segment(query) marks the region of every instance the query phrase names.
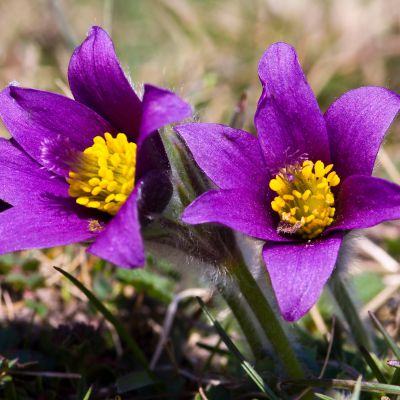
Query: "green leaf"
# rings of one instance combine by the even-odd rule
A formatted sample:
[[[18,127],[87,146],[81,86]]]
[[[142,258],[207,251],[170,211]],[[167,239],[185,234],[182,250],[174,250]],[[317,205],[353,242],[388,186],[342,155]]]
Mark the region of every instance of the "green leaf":
[[[395,355],[398,360],[400,360],[400,349],[395,342],[390,336],[380,322],[372,312],[369,312],[369,315],[376,328],[381,332],[386,343],[391,349]]]
[[[209,320],[214,326],[221,338],[227,347],[240,363],[241,367],[249,377],[257,386],[262,392],[267,394],[271,400],[275,400],[279,400],[278,399],[273,392],[265,383],[261,377],[249,363],[245,359],[238,349],[231,340],[226,332],[220,324],[211,314],[208,310],[205,304],[200,297],[196,297],[203,311]]]
[[[38,315],[43,318],[47,315],[48,311],[48,309],[46,305],[42,303],[32,299],[26,299],[24,302],[27,307],[34,311],[34,313]]]
[[[174,285],[170,280],[145,270],[137,270],[117,269],[116,274],[117,278],[124,283],[132,285],[138,290],[143,290],[148,296],[165,303],[168,304],[172,301],[174,290]]]
[[[103,316],[103,317],[113,325],[120,337],[131,351],[136,361],[138,361],[141,365],[146,371],[153,381],[157,381],[153,373],[149,367],[148,361],[139,346],[122,324],[101,302],[95,295],[80,282],[74,277],[67,272],[60,268],[54,267],[56,270],[62,274],[69,280],[88,298],[91,303]]]
[[[96,274],[93,283],[93,289],[96,294],[100,299],[104,300],[108,298],[112,293],[112,287],[109,280],[105,278],[105,276],[101,274]]]
[[[360,301],[364,304],[373,298],[385,288],[385,285],[383,284],[381,275],[373,272],[365,272],[355,275],[352,279],[352,283]]]
[[[153,380],[151,380],[148,374],[144,371],[137,371],[130,373],[120,377],[116,380],[117,391],[120,395],[130,391],[139,389],[154,384]]]
[[[13,287],[14,290],[24,290],[25,288],[34,289],[43,286],[43,276],[38,273],[34,273],[26,275],[22,273],[9,273],[5,278],[5,282]]]

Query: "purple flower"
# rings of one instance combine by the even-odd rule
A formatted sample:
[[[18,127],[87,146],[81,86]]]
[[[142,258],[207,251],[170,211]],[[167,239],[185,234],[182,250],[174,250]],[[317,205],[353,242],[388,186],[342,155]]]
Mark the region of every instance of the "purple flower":
[[[85,40],[74,52],[70,61],[68,75],[71,90],[75,100],[53,93],[32,89],[9,86],[0,93],[0,117],[12,136],[12,140],[0,139],[0,198],[11,206],[0,214],[0,254],[23,249],[49,247],[94,239],[87,251],[123,267],[141,266],[145,262],[141,227],[147,216],[162,210],[171,195],[171,188],[168,178],[168,163],[159,136],[151,135],[164,125],[190,116],[191,107],[170,91],[145,84],[143,100],[139,99],[124,74],[114,50],[113,43],[107,33],[99,27],[93,27]]]
[[[276,43],[267,49],[259,63],[259,75],[263,88],[255,116],[255,121],[258,137],[237,129],[215,124],[186,124],[176,128],[190,149],[196,162],[218,188],[205,193],[187,207],[181,219],[190,224],[218,223],[265,241],[262,253],[282,315],[286,320],[293,321],[303,316],[317,300],[324,285],[332,273],[344,235],[353,228],[366,228],[387,220],[400,218],[400,186],[371,176],[376,156],[384,135],[400,108],[400,97],[383,87],[364,87],[351,91],[338,98],[323,115],[298,63],[296,51],[285,43]]]

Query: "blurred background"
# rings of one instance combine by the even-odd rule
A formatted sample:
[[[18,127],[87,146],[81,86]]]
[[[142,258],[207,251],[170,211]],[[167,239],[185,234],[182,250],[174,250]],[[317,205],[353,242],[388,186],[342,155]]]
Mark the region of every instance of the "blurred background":
[[[101,25],[112,34],[119,57],[135,85],[146,81],[171,87],[185,94],[197,106],[203,120],[216,122],[227,120],[240,94],[245,90],[249,95],[249,108],[252,113],[260,91],[257,75],[257,62],[267,46],[276,41],[285,41],[295,46],[310,83],[324,108],[338,95],[344,91],[363,85],[382,85],[398,91],[400,87],[399,67],[400,45],[400,8],[397,0],[324,0],[284,0],[279,2],[271,0],[128,0],[0,0],[0,85],[16,80],[25,86],[34,86],[43,89],[63,91],[67,90],[66,72],[71,50],[83,40],[90,26]]]
[[[245,129],[254,131],[252,120],[260,92],[256,66],[264,50],[273,42],[284,41],[292,44],[296,49],[305,72],[323,110],[338,96],[348,90],[366,85],[380,85],[400,93],[400,8],[398,0],[217,0],[0,0],[0,87],[16,80],[23,86],[49,90],[70,95],[66,75],[71,52],[85,37],[91,25],[101,25],[112,35],[119,59],[137,90],[145,82],[172,88],[194,105],[201,122],[229,123],[241,96],[247,95]],[[186,287],[175,267],[150,257],[145,272],[119,271],[89,256],[78,245],[65,248],[45,251],[28,251],[0,257],[0,322],[0,353],[10,358],[39,363],[40,369],[62,370],[68,364],[68,369],[84,373],[86,383],[99,380],[113,382],[111,369],[88,373],[97,361],[121,355],[121,346],[113,330],[87,306],[86,298],[53,270],[52,265],[62,266],[73,273],[127,323],[150,355],[157,342],[166,307],[174,298],[176,292]],[[400,285],[400,261],[399,222],[390,222],[368,230],[358,239],[355,251],[358,256],[350,270],[364,317],[368,308],[381,313],[392,335],[399,337],[398,289]],[[378,159],[376,175],[400,183],[400,123],[395,122]],[[328,328],[324,321],[330,314],[328,302],[323,298],[318,307],[301,323],[317,336],[326,334]],[[196,332],[182,334],[182,349],[190,350],[191,362],[205,356],[192,344],[199,339]],[[68,343],[69,354],[47,344],[58,342],[59,346]],[[98,332],[99,345],[93,353],[92,332]],[[188,280],[194,287],[202,284],[197,274]],[[29,327],[31,337],[27,338],[21,327]],[[92,358],[83,358],[85,345]],[[7,136],[5,129],[0,126],[2,135]]]

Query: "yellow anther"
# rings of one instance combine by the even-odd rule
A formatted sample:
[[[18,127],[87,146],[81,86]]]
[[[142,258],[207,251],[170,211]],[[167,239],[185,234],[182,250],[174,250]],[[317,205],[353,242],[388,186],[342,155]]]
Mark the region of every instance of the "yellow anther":
[[[88,201],[87,207],[92,208],[99,208],[100,206],[100,202],[98,201],[90,201],[89,203]]]
[[[89,179],[89,182],[88,180],[89,185],[94,187],[100,184],[100,179],[96,177],[94,178]]]
[[[335,213],[334,203],[335,199],[331,188],[338,185],[340,182],[338,175],[333,170],[333,163],[325,166],[323,162],[319,160],[314,163],[310,160],[305,160],[301,165],[297,164],[283,168],[270,182],[269,187],[278,194],[271,203],[271,208],[280,215],[281,222],[277,230],[281,233],[297,234],[306,239],[311,239],[316,237],[322,233],[326,227],[332,224]]]
[[[329,164],[329,165],[325,167],[324,171],[324,175],[328,174],[332,169],[333,168],[333,164]]]
[[[87,197],[78,197],[76,200],[77,203],[81,205],[85,205],[88,204],[89,200],[89,198]]]
[[[105,203],[109,203],[115,199],[115,195],[113,194],[111,194],[107,196],[105,200]]]
[[[127,197],[125,194],[119,193],[115,196],[115,200],[118,202],[126,202],[124,201],[128,198]]]
[[[110,133],[106,132],[103,137],[98,136],[93,139],[93,145],[85,149],[79,156],[76,164],[72,165],[67,180],[69,184],[69,195],[76,198],[76,202],[81,205],[91,208],[95,208],[113,215],[115,215],[124,203],[134,188],[136,165],[136,144],[129,141],[125,134],[120,133],[114,138]]]
[[[100,136],[96,136],[93,140],[94,144],[96,144],[105,145],[105,141],[104,138]]]
[[[306,218],[306,222],[311,222],[314,218],[315,220],[315,216],[314,215],[310,215]]]
[[[272,190],[276,192],[280,191],[282,187],[282,185],[279,181],[278,179],[273,179],[269,182],[269,186],[271,189]]]
[[[311,194],[311,192],[308,188],[302,195],[302,199],[306,201],[307,199],[308,201],[308,199]]]
[[[284,196],[283,194],[283,199],[286,200],[294,200],[294,196],[292,195],[285,194]]]
[[[328,183],[329,181],[330,186],[337,186],[340,182],[340,180],[336,173],[336,172],[332,171],[327,177]]]
[[[318,178],[322,178],[320,177],[324,176],[324,171],[325,167],[323,162],[319,160],[315,163],[314,167],[315,175]]]
[[[271,203],[271,207],[274,211],[279,212],[281,209],[275,201],[272,201]]]
[[[302,168],[302,172],[303,176],[307,179],[312,175],[312,166],[308,165]]]
[[[297,190],[293,190],[292,192],[294,196],[295,196],[299,199],[302,198],[302,194],[298,191]]]
[[[99,186],[95,187],[91,192],[91,193],[93,196],[97,196],[103,189]]]

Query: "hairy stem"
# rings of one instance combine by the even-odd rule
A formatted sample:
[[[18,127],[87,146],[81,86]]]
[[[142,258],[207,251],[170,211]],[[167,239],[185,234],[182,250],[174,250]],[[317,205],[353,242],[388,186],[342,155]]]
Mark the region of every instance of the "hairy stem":
[[[251,317],[249,313],[249,308],[241,298],[230,288],[220,283],[217,287],[220,293],[225,300],[237,321],[243,333],[244,334],[255,359],[259,360],[266,356],[264,346],[265,341],[259,331],[259,327],[255,326],[255,321]]]
[[[291,343],[282,325],[282,321],[266,298],[255,280],[242,260],[228,268],[235,278],[240,290],[258,321],[262,329],[266,335],[276,354],[285,369],[288,376],[295,379],[301,379],[304,375],[303,369],[296,356]]]
[[[350,289],[349,285],[337,270],[332,276],[328,284],[329,288],[343,315],[350,329],[351,334],[353,337],[356,344],[364,346],[367,350],[372,351],[374,350],[374,345],[368,326],[361,320],[359,311],[350,293]]]

